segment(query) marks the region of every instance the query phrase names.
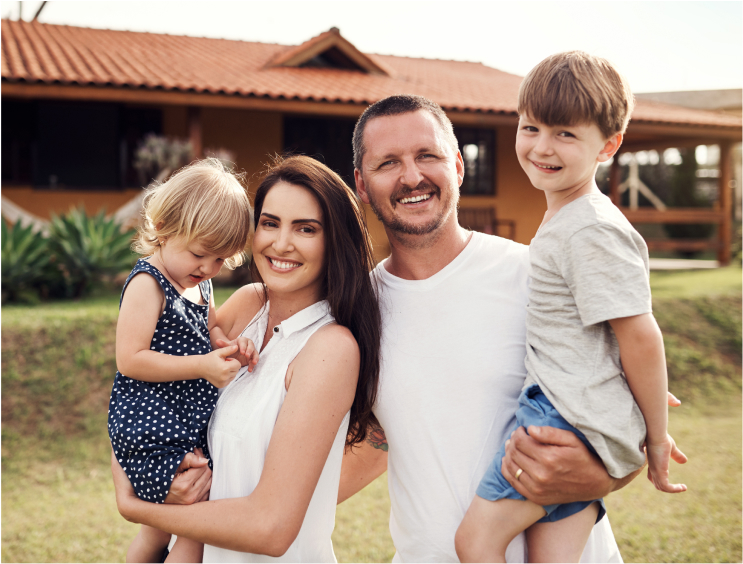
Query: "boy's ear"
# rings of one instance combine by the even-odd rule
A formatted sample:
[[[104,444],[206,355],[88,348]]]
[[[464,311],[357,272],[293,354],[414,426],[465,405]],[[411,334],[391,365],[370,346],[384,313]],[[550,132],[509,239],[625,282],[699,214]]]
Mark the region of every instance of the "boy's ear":
[[[622,143],[623,139],[623,133],[617,133],[608,139],[600,152],[598,156],[598,162],[605,162],[612,158],[616,153],[620,147]]]

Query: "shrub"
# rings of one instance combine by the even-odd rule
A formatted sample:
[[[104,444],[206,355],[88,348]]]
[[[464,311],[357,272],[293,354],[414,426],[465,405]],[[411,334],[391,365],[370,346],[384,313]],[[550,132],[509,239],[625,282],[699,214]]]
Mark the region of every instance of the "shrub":
[[[50,248],[65,279],[66,297],[79,298],[87,293],[106,276],[113,276],[130,269],[136,257],[130,248],[134,230],[121,231],[121,224],[113,219],[107,219],[102,211],[93,216],[88,216],[84,210],[80,208],[71,210],[66,216],[53,216],[50,225]]]
[[[2,282],[2,302],[11,301],[38,301],[35,289],[49,273],[50,259],[48,241],[41,233],[35,232],[32,226],[22,227],[20,219],[9,229],[6,221],[2,220],[1,232],[2,244],[1,256]]]

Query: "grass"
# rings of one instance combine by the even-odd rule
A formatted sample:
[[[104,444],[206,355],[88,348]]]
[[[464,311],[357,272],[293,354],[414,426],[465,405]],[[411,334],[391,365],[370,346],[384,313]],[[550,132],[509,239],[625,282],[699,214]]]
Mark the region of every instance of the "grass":
[[[85,561],[123,561],[125,550],[138,527],[123,520],[116,511],[108,467],[109,449],[106,427],[106,405],[115,368],[113,357],[118,296],[101,296],[80,302],[59,302],[32,306],[7,306],[2,308],[2,497],[2,561],[24,562]],[[672,477],[689,485],[689,492],[675,496],[659,493],[642,477],[607,499],[611,521],[625,562],[741,561],[741,269],[721,269],[712,271],[653,274],[655,312],[665,337],[671,390],[682,399],[684,405],[671,411],[670,430],[691,460],[686,466],[673,465]],[[388,532],[389,503],[385,475],[338,508],[333,542],[340,562],[388,562],[395,553]],[[217,288],[215,301],[222,303],[232,291]]]

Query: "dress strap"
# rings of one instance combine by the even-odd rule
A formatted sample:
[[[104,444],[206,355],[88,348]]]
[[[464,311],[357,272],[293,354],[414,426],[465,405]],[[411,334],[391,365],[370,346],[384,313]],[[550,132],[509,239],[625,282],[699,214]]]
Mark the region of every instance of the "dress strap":
[[[169,291],[172,290],[172,286],[168,280],[163,276],[161,272],[144,259],[138,259],[137,262],[126,280],[123,287],[120,299],[119,308],[121,305],[124,294],[129,283],[134,276],[142,272],[149,274],[158,282],[167,297]]]

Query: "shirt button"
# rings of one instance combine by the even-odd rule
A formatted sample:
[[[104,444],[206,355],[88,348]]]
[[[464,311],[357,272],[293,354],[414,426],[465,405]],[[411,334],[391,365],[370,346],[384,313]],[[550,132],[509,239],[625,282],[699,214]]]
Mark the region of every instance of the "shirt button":
[[[279,331],[279,327],[277,326],[275,326],[273,330],[274,330],[275,333],[278,333]]]

